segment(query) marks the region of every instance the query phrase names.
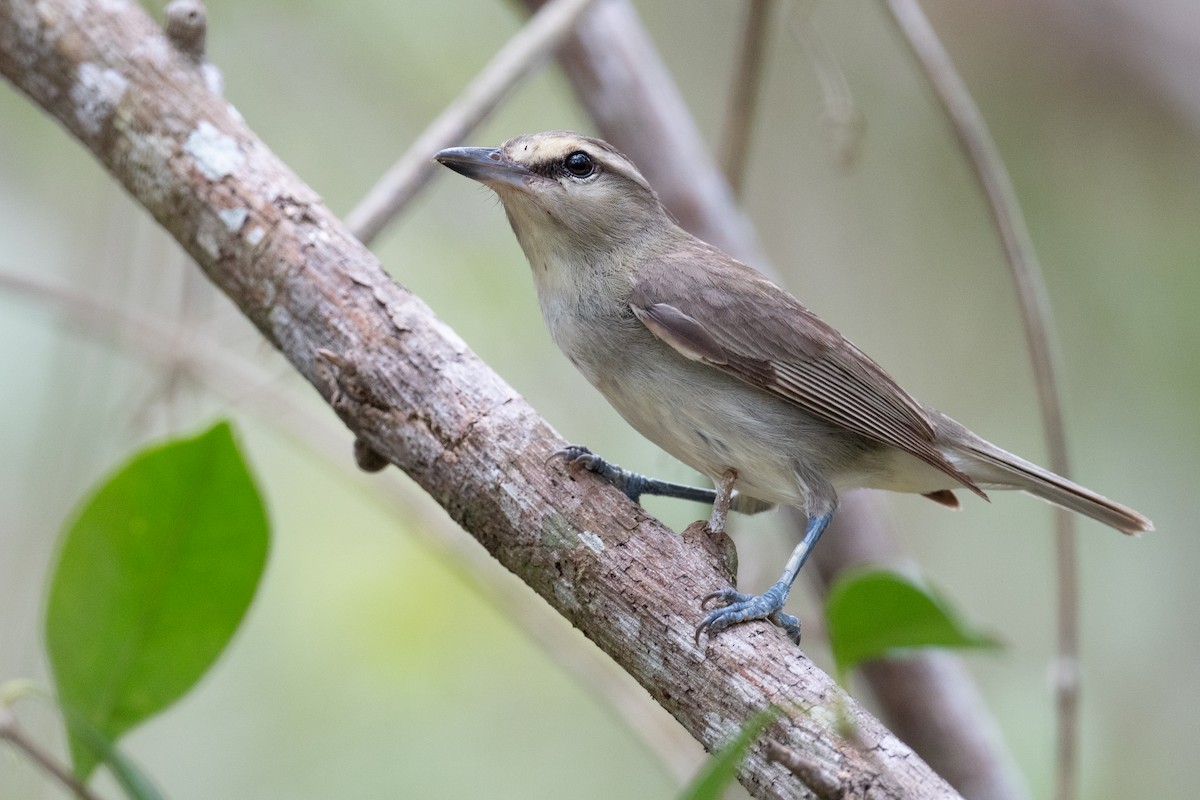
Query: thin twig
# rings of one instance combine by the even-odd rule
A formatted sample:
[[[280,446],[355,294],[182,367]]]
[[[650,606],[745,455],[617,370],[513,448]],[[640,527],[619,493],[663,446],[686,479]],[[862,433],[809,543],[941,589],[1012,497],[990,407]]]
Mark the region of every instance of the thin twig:
[[[981,185],[1008,258],[1020,306],[1037,392],[1051,469],[1065,477],[1070,474],[1062,406],[1056,341],[1044,278],[1010,178],[980,112],[916,0],[885,0],[886,6],[923,69]],[[1058,649],[1055,684],[1058,716],[1056,797],[1060,800],[1073,800],[1077,792],[1079,684],[1079,621],[1077,559],[1074,516],[1062,509],[1055,510],[1058,587]]]
[[[762,68],[765,52],[765,42],[772,5],[771,0],[748,0],[742,39],[727,111],[719,162],[734,194],[741,197],[745,171],[751,145],[751,134],[756,113],[762,78]]]
[[[4,705],[0,705],[0,740],[6,741],[16,749],[22,752],[81,800],[101,800],[101,798],[75,777],[64,765],[60,764],[36,743],[26,735],[11,709]]]
[[[595,0],[550,0],[500,49],[487,65],[456,99],[432,122],[403,155],[345,218],[345,224],[359,240],[368,245],[427,182],[438,167],[431,155],[446,147],[456,145],[489,114],[512,87],[546,59],[570,32],[576,22]]]
[[[564,621],[447,518],[430,498],[406,481],[378,479],[361,484],[376,494],[392,512],[408,521],[407,530],[490,606],[521,630],[570,676],[620,718],[681,784],[692,777],[702,764],[704,755],[693,739],[628,676],[594,648],[584,643]],[[131,307],[119,307],[42,279],[0,272],[0,292],[26,297],[61,313],[69,325],[159,366],[165,373],[189,377],[235,406],[246,409],[339,469],[348,467],[344,431],[333,425],[330,416],[314,414],[307,404],[296,402],[292,393],[267,390],[277,385],[276,377],[261,366],[215,343],[201,329],[164,322]]]

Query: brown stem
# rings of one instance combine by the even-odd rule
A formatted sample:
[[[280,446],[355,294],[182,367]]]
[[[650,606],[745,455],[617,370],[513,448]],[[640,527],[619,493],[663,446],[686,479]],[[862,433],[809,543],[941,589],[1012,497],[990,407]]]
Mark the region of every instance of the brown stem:
[[[35,742],[27,736],[10,709],[0,704],[0,740],[6,741],[14,748],[20,751],[81,800],[100,800],[99,796],[94,793],[71,773],[68,768],[56,761]]]

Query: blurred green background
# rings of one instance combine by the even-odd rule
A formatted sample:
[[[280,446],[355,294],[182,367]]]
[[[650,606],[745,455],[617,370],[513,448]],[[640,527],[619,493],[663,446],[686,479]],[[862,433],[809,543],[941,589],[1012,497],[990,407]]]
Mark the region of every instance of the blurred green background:
[[[214,344],[260,363],[266,378],[255,386],[201,383],[156,365],[41,302],[0,290],[0,680],[47,677],[40,631],[43,594],[59,528],[82,493],[141,442],[232,415],[266,494],[276,532],[265,583],[235,644],[193,694],[128,739],[128,748],[173,798],[670,797],[680,784],[615,714],[477,595],[459,572],[421,544],[414,530],[438,510],[396,514],[378,498],[381,485],[408,482],[396,469],[368,477],[351,470],[346,432],[334,461],[312,451],[258,401],[281,394],[330,430],[338,423],[145,214],[54,124],[8,86],[0,89],[0,271],[53,282],[135,313],[190,325],[181,345]],[[1153,517],[1159,531],[1135,541],[1081,521],[1084,678],[1082,797],[1192,797],[1200,783],[1179,754],[1199,735],[1200,596],[1195,575],[1200,546],[1188,493],[1200,472],[1200,322],[1200,25],[1200,10],[1188,1],[1017,2],[985,6],[940,0],[924,4],[980,105],[1011,171],[1045,268],[1064,351],[1068,427],[1078,480]],[[859,2],[777,7],[744,204],[790,289],[890,370],[911,392],[1007,448],[1044,463],[1033,389],[1009,276],[978,191],[924,84],[877,3]],[[524,14],[506,3],[459,0],[339,3],[212,0],[208,53],[224,72],[227,95],[271,148],[343,215],[520,24]],[[586,443],[624,465],[682,481],[695,477],[632,433],[554,349],[542,327],[524,260],[496,202],[486,191],[446,171],[375,245],[390,274],[418,294],[570,440]],[[916,497],[888,496],[898,531],[928,577],[976,624],[1006,641],[1005,651],[967,659],[1035,796],[1048,797],[1052,783],[1053,540],[1047,507],[1014,495],[952,513]],[[717,146],[742,7],[728,0],[670,1],[638,7],[712,145]],[[788,21],[807,12],[844,72],[866,127],[859,162],[843,167],[823,121],[818,77]],[[467,144],[496,144],[517,133],[560,127],[594,132],[553,64],[514,94]],[[736,522],[744,585],[761,588],[775,578],[788,547],[777,515]],[[0,758],[0,798],[64,797],[23,760]],[[805,652],[825,660],[814,601],[802,589],[792,605],[809,623]],[[35,734],[61,748],[51,714],[33,707],[21,714]],[[703,512],[656,501],[650,508],[678,528]]]

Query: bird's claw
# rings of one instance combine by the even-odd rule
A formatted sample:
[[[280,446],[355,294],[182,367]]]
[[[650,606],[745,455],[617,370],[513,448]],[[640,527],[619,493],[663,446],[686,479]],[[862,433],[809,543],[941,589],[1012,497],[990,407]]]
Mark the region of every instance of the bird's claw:
[[[550,454],[546,460],[547,464],[555,460],[562,460],[569,470],[585,469],[592,471],[597,462],[604,463],[602,459],[587,448],[579,445],[569,445]]]
[[[641,475],[623,469],[580,445],[569,445],[551,454],[548,460],[563,459],[568,471],[575,472],[585,470],[598,476],[621,491],[634,502],[638,502],[645,489],[647,479]]]
[[[712,601],[721,600],[727,604],[709,611],[696,628],[695,641],[698,646],[702,635],[711,636],[734,625],[753,620],[766,620],[783,629],[794,643],[798,645],[801,637],[801,627],[798,618],[782,611],[787,595],[787,586],[781,582],[774,585],[762,595],[751,595],[742,593],[728,587],[706,595],[701,602],[701,608],[705,610]]]
[[[725,602],[727,607],[732,604],[748,602],[755,596],[738,592],[731,588],[724,588],[710,593],[703,598],[700,605],[702,610],[707,608],[711,601],[720,600]]]

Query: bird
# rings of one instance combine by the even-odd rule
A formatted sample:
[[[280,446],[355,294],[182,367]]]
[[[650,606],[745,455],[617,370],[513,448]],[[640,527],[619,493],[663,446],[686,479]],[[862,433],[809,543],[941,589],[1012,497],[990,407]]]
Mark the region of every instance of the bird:
[[[993,445],[943,413],[919,403],[870,357],[766,276],[679,227],[634,163],[606,141],[565,130],[515,136],[497,148],[455,147],[438,151],[435,161],[494,190],[530,266],[541,312],[555,345],[633,428],[672,456],[713,481],[713,490],[660,481],[623,469],[583,447],[574,445],[556,453],[574,467],[596,472],[636,501],[645,493],[713,502],[709,531],[722,533],[729,509],[751,513],[782,504],[802,509],[808,522],[778,581],[759,595],[722,587],[703,598],[696,640],[751,620],[769,620],[799,644],[800,621],[782,610],[793,583],[835,513],[840,496],[851,489],[868,488],[920,494],[942,504],[957,508],[956,489],[987,499],[986,490],[1019,490],[1092,518],[1128,535],[1154,529],[1148,517]]]

